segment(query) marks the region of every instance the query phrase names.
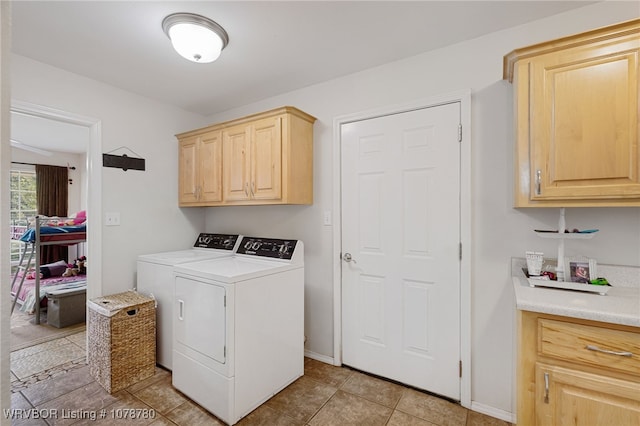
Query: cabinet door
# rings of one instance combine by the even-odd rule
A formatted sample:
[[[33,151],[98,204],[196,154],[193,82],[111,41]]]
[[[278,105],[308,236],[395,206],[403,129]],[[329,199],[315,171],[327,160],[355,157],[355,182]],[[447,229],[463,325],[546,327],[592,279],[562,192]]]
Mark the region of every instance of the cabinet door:
[[[536,420],[536,425],[570,425],[581,426],[604,425],[640,425],[640,384],[612,378],[544,364],[536,362],[536,398],[535,402]]]
[[[612,199],[637,198],[640,194],[640,166],[638,144],[638,91],[640,40],[630,38],[574,48],[548,54],[532,59],[530,65],[530,98],[531,200]]]
[[[224,201],[247,200],[250,198],[249,188],[250,182],[250,127],[245,125],[240,125],[226,129],[222,132],[223,138],[223,175]]]
[[[251,186],[250,190],[252,198],[261,200],[270,199],[280,199],[282,195],[281,187],[282,183],[282,117],[276,117],[257,121],[252,125],[251,138],[252,142],[251,149]]]
[[[199,137],[192,137],[179,141],[179,204],[197,202],[198,176],[198,161],[197,150]]]
[[[199,158],[200,184],[199,202],[222,201],[222,136],[220,130],[205,134],[201,138],[198,153]]]

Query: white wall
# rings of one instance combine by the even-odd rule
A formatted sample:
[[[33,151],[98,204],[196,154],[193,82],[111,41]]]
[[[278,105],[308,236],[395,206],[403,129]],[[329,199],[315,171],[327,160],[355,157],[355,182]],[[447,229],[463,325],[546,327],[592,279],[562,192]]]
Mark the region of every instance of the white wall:
[[[17,55],[12,55],[12,100],[35,104],[101,120],[102,152],[108,153],[133,155],[129,150],[115,150],[124,146],[146,159],[146,170],[142,171],[102,168],[102,188],[87,188],[102,193],[103,212],[120,212],[122,226],[102,227],[102,288],[104,294],[119,292],[133,287],[135,283],[136,258],[139,254],[187,248],[193,244],[194,237],[205,226],[202,210],[180,210],[177,204],[177,141],[173,135],[188,127],[197,127],[203,124],[202,117],[133,94]],[[92,165],[100,169],[102,164]]]
[[[503,55],[515,48],[637,17],[637,5],[631,1],[618,4],[606,2],[335,80],[236,109],[205,119],[20,56],[12,55],[12,99],[101,119],[103,153],[125,145],[146,159],[146,172],[102,168],[102,187],[88,190],[101,191],[103,212],[121,212],[121,227],[103,227],[103,290],[106,294],[131,288],[135,279],[135,259],[138,254],[188,247],[201,229],[303,239],[306,252],[306,321],[307,349],[323,356],[333,355],[333,229],[322,225],[322,212],[336,208],[333,204],[333,119],[337,116],[465,89],[472,88],[473,212],[473,257],[472,308],[473,380],[472,398],[477,407],[512,412],[513,378],[510,368],[513,356],[513,296],[509,279],[509,257],[522,255],[526,248],[553,253],[554,245],[533,236],[532,228],[556,226],[557,211],[511,209],[513,135],[510,86],[501,80]],[[311,206],[238,207],[178,209],[177,204],[177,146],[174,134],[211,123],[283,105],[294,105],[319,118],[315,126],[314,177],[315,203]],[[592,244],[572,244],[566,249],[597,258],[601,262],[640,265],[640,208],[619,209],[574,209],[567,212],[567,226],[602,229]]]
[[[305,319],[306,349],[325,357],[333,356],[333,294],[332,271],[336,254],[332,252],[332,229],[322,224],[322,211],[333,210],[334,217],[340,213],[333,204],[334,171],[332,126],[334,117],[465,89],[472,89],[472,278],[472,400],[475,409],[508,418],[514,410],[512,363],[513,359],[514,303],[510,278],[509,261],[512,256],[522,257],[525,250],[534,249],[556,256],[556,248],[553,241],[537,239],[532,229],[557,227],[558,209],[518,210],[512,208],[513,168],[513,139],[512,86],[502,80],[502,57],[513,49],[638,17],[638,5],[631,2],[598,4],[397,62],[221,113],[209,118],[209,124],[284,105],[293,105],[319,118],[314,127],[314,204],[310,206],[276,206],[208,208],[206,219],[206,230],[302,239],[305,243]],[[593,257],[603,263],[640,265],[640,208],[585,208],[567,210],[567,227],[598,228],[602,230],[592,242],[567,244],[567,255],[581,254]]]

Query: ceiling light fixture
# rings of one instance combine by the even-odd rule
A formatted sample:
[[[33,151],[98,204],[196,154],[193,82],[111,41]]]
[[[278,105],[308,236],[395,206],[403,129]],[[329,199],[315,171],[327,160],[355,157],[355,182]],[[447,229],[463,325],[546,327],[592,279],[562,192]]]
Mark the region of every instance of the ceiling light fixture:
[[[170,39],[175,50],[183,57],[191,61],[199,63],[209,63],[214,61],[220,56],[221,52],[227,45],[229,40],[228,35],[224,29],[218,24],[210,19],[199,15],[188,13],[176,13],[166,16],[162,23],[162,27],[165,33]]]

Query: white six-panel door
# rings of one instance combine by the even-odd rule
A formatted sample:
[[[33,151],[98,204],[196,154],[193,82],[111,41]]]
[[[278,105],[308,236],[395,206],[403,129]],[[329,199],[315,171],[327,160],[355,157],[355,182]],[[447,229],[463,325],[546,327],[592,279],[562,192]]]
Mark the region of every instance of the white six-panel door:
[[[346,365],[458,400],[460,396],[459,362],[460,358],[460,146],[458,133],[460,124],[460,102],[447,104],[341,125],[342,219],[342,361]]]

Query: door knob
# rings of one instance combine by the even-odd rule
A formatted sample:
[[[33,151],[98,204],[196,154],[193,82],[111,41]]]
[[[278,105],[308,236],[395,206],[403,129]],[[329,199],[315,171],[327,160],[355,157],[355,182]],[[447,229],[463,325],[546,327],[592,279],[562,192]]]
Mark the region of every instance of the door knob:
[[[355,259],[354,259],[350,253],[345,253],[342,258],[345,262],[350,262],[357,263]]]

